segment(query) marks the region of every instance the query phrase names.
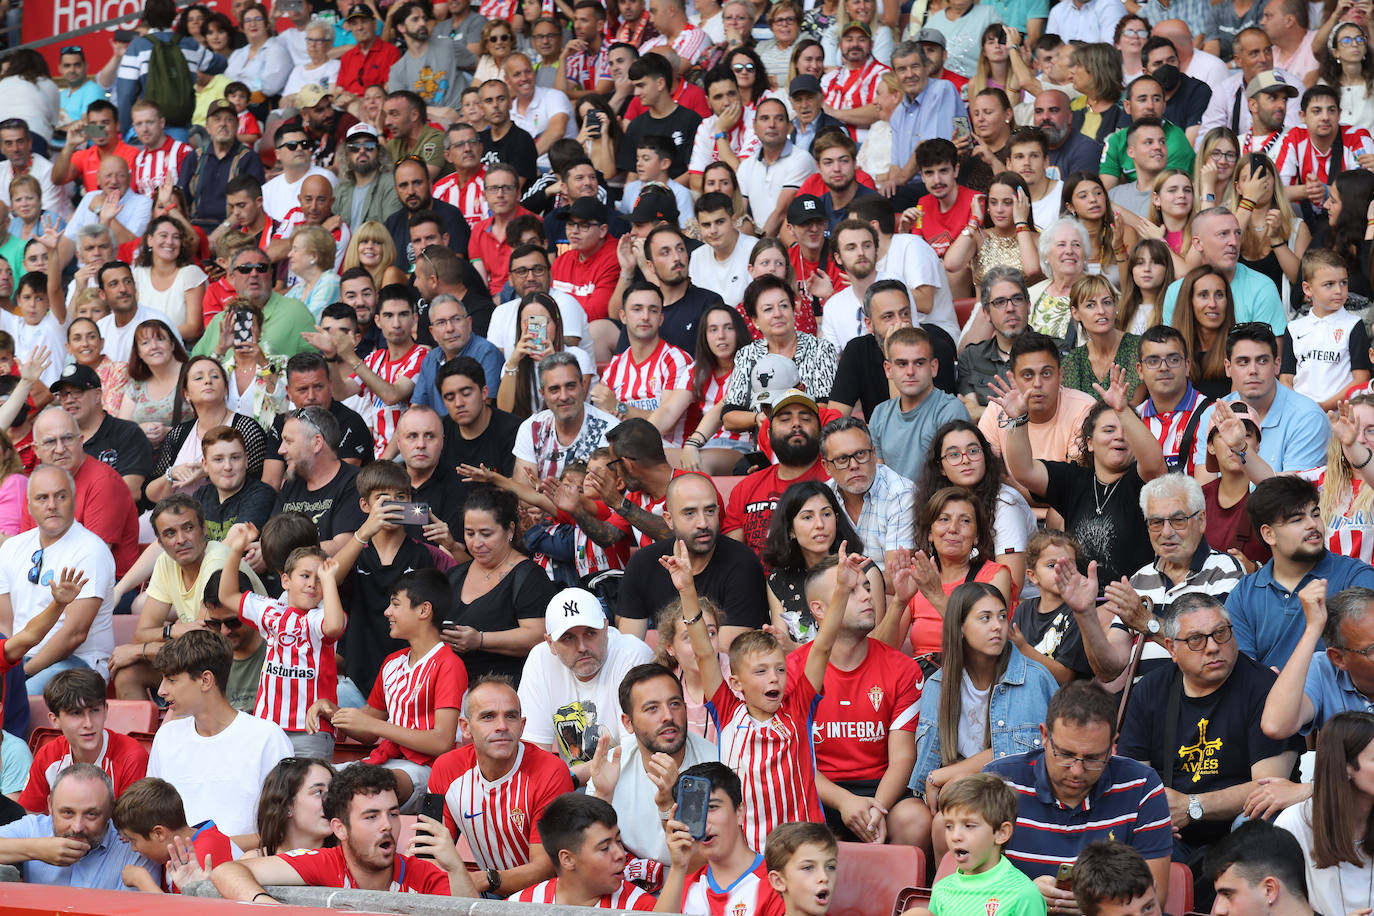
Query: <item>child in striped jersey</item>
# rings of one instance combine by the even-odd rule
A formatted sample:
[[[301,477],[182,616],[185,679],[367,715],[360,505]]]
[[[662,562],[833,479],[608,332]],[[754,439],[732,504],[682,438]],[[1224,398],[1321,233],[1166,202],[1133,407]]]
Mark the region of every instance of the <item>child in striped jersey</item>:
[[[220,605],[239,609],[240,618],[260,631],[269,644],[262,671],[255,716],[279,725],[290,739],[297,755],[329,760],[333,755],[333,728],[327,725],[314,735],[307,728],[307,714],[317,699],[324,698],[337,703],[337,669],[334,645],[347,627],[337,585],[338,562],[318,547],[298,547],[288,555],[283,566],[284,601],[239,591],[235,577],[220,577]],[[249,544],[258,539],[257,527],[249,523],[234,524],[225,539],[229,551],[224,568],[237,569]]]
[[[701,672],[708,710],[716,726],[721,761],[735,770],[743,783],[745,834],[752,847],[759,849],[774,826],[791,821],[824,821],[817,788],[812,741],[812,724],[829,658],[837,636],[850,612],[873,615],[871,599],[849,607],[851,594],[862,588],[867,599],[868,582],[862,571],[863,555],[849,554],[845,542],[839,546],[835,589],[800,678],[789,684],[785,654],[773,633],[765,631],[746,632],[733,641],[729,656],[731,675],[726,681],[700,606],[686,544],[678,541],[672,555],[659,558],[681,596],[684,619]]]

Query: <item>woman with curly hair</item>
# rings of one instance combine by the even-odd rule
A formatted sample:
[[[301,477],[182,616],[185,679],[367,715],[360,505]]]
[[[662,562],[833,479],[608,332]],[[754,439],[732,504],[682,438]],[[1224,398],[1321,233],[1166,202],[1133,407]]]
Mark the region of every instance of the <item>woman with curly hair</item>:
[[[137,265],[132,268],[140,305],[150,307],[165,314],[176,326],[183,340],[196,341],[204,330],[202,305],[207,286],[207,276],[195,261],[195,243],[178,220],[168,214],[154,218],[148,225],[136,256]]]

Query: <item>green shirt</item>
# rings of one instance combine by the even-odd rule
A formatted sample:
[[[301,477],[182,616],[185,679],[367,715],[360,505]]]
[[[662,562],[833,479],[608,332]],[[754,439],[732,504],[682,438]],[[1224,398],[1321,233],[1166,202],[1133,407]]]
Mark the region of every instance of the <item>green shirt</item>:
[[[1044,898],[1031,880],[1014,867],[1006,857],[1002,856],[997,864],[983,873],[967,874],[957,871],[935,883],[932,892],[929,907],[934,916],[1045,916],[1047,910]]]
[[[315,331],[316,323],[309,310],[298,300],[273,292],[263,309],[264,318],[261,339],[262,348],[273,356],[288,358],[301,352],[316,350],[302,338],[302,332]],[[213,318],[193,350],[193,355],[214,355],[214,348],[219,339],[219,329],[226,313],[222,312]]]
[[[1100,174],[1119,177],[1123,183],[1136,181],[1136,171],[1133,163],[1126,153],[1126,128],[1122,128],[1109,135],[1104,146]],[[1168,121],[1164,121],[1165,138],[1168,152],[1166,168],[1183,170],[1191,174],[1194,166],[1195,152],[1184,130]]]
[[[0,257],[9,263],[13,274],[12,278],[16,285],[25,272],[23,266],[23,254],[27,243],[17,235],[11,234],[6,242],[0,245]]]
[[[426,125],[422,129],[414,146],[406,147],[402,138],[393,138],[383,145],[392,158],[392,162],[398,164],[409,156],[415,156],[440,169],[441,174],[449,168],[448,164],[444,157],[445,135],[433,127]]]
[[[263,638],[253,655],[241,660],[233,660],[226,688],[226,697],[233,708],[251,715],[255,710],[262,669],[265,660],[267,643]]]

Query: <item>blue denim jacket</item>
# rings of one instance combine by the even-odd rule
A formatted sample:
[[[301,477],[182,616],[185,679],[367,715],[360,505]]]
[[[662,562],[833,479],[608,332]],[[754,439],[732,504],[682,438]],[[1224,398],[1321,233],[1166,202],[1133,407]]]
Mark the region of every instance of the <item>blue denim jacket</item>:
[[[1042,745],[1038,726],[1045,720],[1049,700],[1059,687],[1054,678],[1041,664],[1029,660],[1013,646],[1006,670],[1000,681],[993,686],[989,700],[991,743],[994,759],[1037,750]],[[909,786],[916,795],[924,797],[926,779],[931,772],[941,767],[939,716],[943,669],[934,673],[926,682],[922,693],[919,722],[916,734],[917,758]]]

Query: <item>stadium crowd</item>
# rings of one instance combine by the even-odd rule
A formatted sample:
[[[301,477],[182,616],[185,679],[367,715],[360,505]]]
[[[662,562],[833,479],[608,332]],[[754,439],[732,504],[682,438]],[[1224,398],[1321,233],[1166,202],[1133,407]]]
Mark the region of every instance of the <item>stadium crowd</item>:
[[[941,878],[913,910],[938,916],[1149,916],[1186,884],[1194,909],[1241,916],[1368,913],[1374,893],[1374,69],[1372,0],[725,0],[428,0],[148,3],[136,31],[117,32],[93,73],[80,46],[9,52],[0,65],[0,626],[5,732],[0,751],[0,861],[36,884],[167,893],[208,878],[225,898],[263,902],[276,885],[308,885],[732,916],[825,916],[845,843],[915,846]],[[116,700],[152,710],[154,731],[130,736],[107,722]]]

